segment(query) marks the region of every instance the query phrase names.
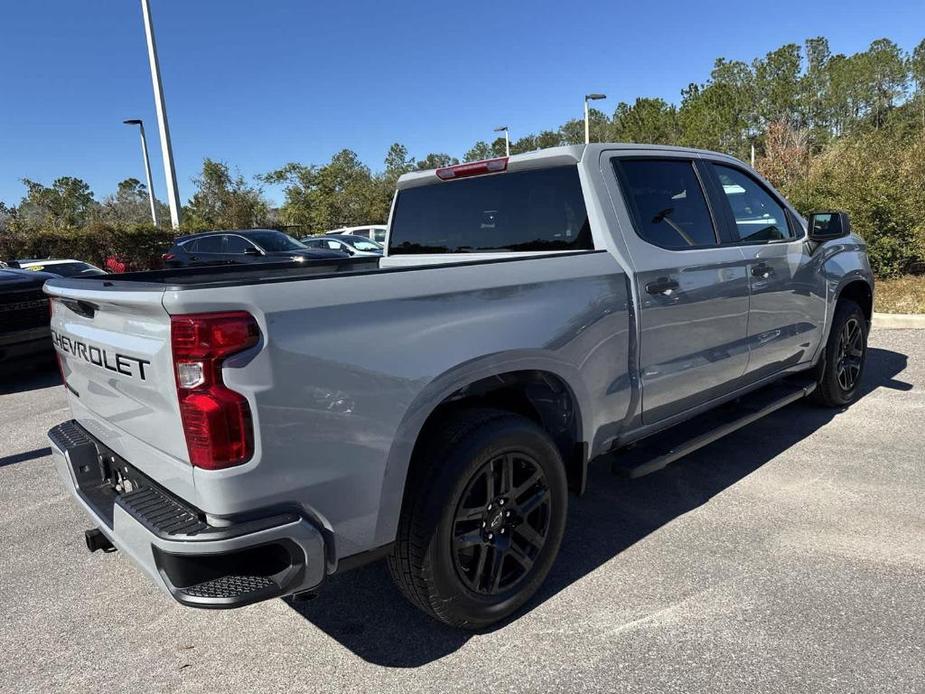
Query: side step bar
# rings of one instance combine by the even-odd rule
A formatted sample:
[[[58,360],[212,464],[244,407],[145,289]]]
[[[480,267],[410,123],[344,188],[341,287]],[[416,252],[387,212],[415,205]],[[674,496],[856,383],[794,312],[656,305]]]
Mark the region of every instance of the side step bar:
[[[657,471],[707,445],[783,407],[807,396],[816,389],[816,381],[784,381],[769,386],[661,432],[652,435],[637,445],[617,453],[612,463],[612,472],[618,476],[635,479]]]

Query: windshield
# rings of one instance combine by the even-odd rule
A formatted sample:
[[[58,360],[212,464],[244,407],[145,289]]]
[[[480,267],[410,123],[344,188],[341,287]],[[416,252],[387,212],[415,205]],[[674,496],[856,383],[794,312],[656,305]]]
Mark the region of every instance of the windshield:
[[[260,232],[249,232],[246,237],[255,243],[267,252],[281,252],[303,250],[307,247],[300,242],[284,233],[276,231],[262,231]]]
[[[551,168],[506,173],[409,188],[399,191],[391,226],[390,254],[404,254],[584,250],[594,248],[576,165]]]
[[[377,252],[382,250],[382,247],[378,244],[374,242],[366,240],[358,239],[352,244],[356,249],[362,251],[370,251]]]

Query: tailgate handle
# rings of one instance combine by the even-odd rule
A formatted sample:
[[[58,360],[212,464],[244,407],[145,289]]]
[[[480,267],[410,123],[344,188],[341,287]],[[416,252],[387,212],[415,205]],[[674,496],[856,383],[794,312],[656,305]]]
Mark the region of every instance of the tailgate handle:
[[[62,299],[59,301],[69,309],[75,313],[84,317],[92,319],[99,307],[99,306],[91,302],[82,300]]]

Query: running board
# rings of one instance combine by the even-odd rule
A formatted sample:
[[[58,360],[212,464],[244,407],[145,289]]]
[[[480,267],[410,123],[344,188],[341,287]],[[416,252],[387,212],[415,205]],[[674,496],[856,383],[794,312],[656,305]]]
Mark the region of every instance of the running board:
[[[612,471],[619,476],[634,479],[655,472],[705,446],[785,406],[805,397],[816,389],[816,381],[801,380],[780,382],[763,388],[740,399],[706,412],[680,424],[642,440],[639,444],[618,453],[612,463]],[[730,416],[739,416],[731,421]]]

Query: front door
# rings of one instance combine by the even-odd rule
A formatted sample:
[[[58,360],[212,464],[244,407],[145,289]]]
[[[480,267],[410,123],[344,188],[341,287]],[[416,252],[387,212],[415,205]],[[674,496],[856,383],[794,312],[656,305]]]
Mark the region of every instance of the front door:
[[[614,200],[617,207],[622,203],[632,223],[632,231],[626,230],[623,235],[633,261],[639,306],[639,358],[642,392],[642,419],[645,424],[655,423],[734,390],[739,386],[747,364],[747,327],[749,307],[749,285],[744,254],[739,247],[720,246],[715,214],[705,193],[700,165],[691,158],[661,156],[657,157],[622,156],[611,159],[622,195]]]
[[[720,191],[718,206],[725,215],[731,243],[738,244],[747,259],[751,296],[748,335],[750,353],[747,371],[750,380],[758,380],[811,359],[822,337],[822,327],[825,323],[826,293],[825,280],[818,266],[819,258],[811,254],[803,229],[781,200],[756,178],[740,167],[714,161],[711,165],[718,184],[714,190]]]

